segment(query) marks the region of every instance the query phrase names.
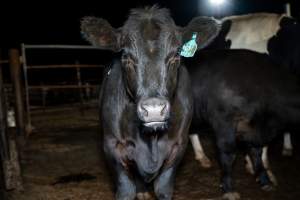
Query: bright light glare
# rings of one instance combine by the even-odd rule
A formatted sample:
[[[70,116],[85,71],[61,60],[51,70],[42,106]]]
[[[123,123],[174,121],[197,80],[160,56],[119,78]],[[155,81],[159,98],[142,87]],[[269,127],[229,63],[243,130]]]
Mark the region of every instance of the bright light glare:
[[[225,0],[209,0],[212,5],[220,6],[220,5],[224,4]]]

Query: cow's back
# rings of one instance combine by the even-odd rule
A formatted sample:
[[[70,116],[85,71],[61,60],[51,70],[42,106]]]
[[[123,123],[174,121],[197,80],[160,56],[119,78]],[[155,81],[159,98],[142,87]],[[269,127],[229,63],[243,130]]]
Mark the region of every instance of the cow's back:
[[[213,51],[199,52],[188,64],[192,82],[195,105],[195,114],[209,114],[206,116],[196,116],[197,118],[201,117],[206,118],[211,113],[205,113],[210,111],[206,106],[213,105],[211,110],[222,107],[231,110],[236,110],[247,115],[252,115],[257,110],[266,105],[280,115],[294,106],[300,106],[300,89],[297,84],[297,78],[286,69],[275,65],[266,55],[246,50],[219,50]]]
[[[267,45],[268,41],[271,37],[275,35],[280,28],[280,20],[287,15],[282,14],[264,13],[254,13],[256,14],[251,14],[227,17],[222,19],[222,22],[230,21],[231,23],[230,30],[226,36],[226,40],[231,40],[231,49],[247,49],[255,51],[262,53],[267,53]]]

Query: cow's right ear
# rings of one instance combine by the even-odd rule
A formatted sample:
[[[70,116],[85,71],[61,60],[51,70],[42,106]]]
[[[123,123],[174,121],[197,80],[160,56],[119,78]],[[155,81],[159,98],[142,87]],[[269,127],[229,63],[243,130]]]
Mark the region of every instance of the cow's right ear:
[[[114,28],[105,20],[100,18],[92,17],[83,17],[81,21],[81,32],[84,38],[92,44],[102,49],[114,51],[120,51],[121,49],[121,41],[120,43],[121,34],[118,30]]]
[[[183,28],[182,40],[183,44],[192,39],[194,33],[198,33],[197,34],[196,42],[198,46],[198,50],[204,48],[210,44],[215,38],[219,33],[221,29],[221,23],[217,20],[213,18],[209,17],[196,17],[191,20],[187,26]]]

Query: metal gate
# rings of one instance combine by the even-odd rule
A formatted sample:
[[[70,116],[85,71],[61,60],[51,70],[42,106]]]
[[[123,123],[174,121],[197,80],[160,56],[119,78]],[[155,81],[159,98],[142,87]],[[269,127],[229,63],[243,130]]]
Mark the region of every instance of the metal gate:
[[[92,88],[98,87],[98,85],[87,85],[82,83],[81,76],[81,68],[103,68],[105,65],[83,64],[76,63],[74,64],[45,64],[33,65],[27,62],[29,57],[28,52],[30,50],[37,50],[41,51],[46,50],[62,50],[60,49],[67,50],[100,50],[100,49],[92,46],[82,45],[34,45],[22,44],[21,48],[22,50],[22,60],[24,77],[25,85],[25,110],[27,122],[26,127],[26,131],[28,135],[32,130],[31,110],[30,93],[32,91],[40,90],[44,93],[50,90],[59,90],[78,89],[80,96],[80,103],[83,103],[82,92],[83,89]],[[76,71],[77,84],[71,84],[63,85],[59,84],[49,85],[45,84],[41,85],[29,85],[28,74],[31,70],[58,69],[56,70],[63,69],[68,69],[74,68]]]

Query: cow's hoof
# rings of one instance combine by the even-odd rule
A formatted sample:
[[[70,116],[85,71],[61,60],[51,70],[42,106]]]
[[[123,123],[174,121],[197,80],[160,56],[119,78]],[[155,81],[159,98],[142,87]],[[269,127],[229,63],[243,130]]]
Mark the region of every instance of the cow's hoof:
[[[212,167],[212,164],[210,160],[206,157],[201,157],[203,158],[196,158],[196,161],[197,159],[200,163],[202,167],[207,169]]]
[[[146,193],[137,193],[137,200],[153,200],[154,199],[149,192],[144,192]]]
[[[272,185],[268,184],[261,187],[262,190],[268,192],[276,190],[275,189]]]
[[[267,170],[267,173],[271,182],[274,186],[278,186],[278,182],[275,176],[272,172],[271,170]]]
[[[284,156],[288,157],[293,155],[293,150],[291,149],[283,149],[282,154]]]
[[[239,200],[240,198],[240,194],[236,192],[228,192],[230,193],[225,193],[222,197],[223,200]]]

